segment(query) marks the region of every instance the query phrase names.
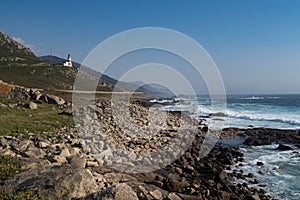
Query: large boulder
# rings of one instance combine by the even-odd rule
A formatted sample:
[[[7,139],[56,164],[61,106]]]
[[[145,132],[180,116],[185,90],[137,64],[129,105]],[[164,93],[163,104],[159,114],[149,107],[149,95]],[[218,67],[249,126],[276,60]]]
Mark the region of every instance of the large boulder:
[[[98,191],[96,183],[91,173],[88,169],[77,168],[67,164],[60,166],[47,166],[27,171],[17,175],[14,179],[5,182],[3,187],[4,191],[10,193],[14,193],[30,191],[37,191],[39,195],[42,199],[53,200],[61,199],[68,200],[85,197],[92,193],[97,193]]]
[[[10,92],[9,97],[13,99],[16,99],[24,101],[29,99],[30,97],[30,96],[26,90],[24,88],[20,87],[16,87]]]
[[[244,144],[250,146],[257,146],[268,145],[272,144],[272,143],[274,139],[273,139],[267,135],[266,136],[250,137],[246,139],[243,143]]]
[[[26,105],[29,109],[30,109],[34,110],[38,108],[38,105],[36,104],[37,103],[31,102]]]
[[[57,96],[53,95],[46,94],[48,95],[44,95],[44,101],[50,104],[54,104],[61,105],[65,104],[65,100]]]
[[[31,97],[30,96],[26,90],[22,87],[16,85],[10,84],[8,84],[0,80],[0,96],[7,97],[14,99],[23,100],[27,100]]]
[[[287,145],[281,144],[279,144],[279,147],[278,145],[277,150],[278,150],[284,151],[293,150],[293,148]]]

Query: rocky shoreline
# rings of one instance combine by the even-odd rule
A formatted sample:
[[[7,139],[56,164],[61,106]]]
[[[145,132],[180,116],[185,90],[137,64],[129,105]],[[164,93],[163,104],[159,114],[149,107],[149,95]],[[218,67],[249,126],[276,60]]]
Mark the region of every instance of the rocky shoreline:
[[[0,136],[0,154],[18,158],[22,160],[22,171],[1,186],[1,190],[8,193],[16,193],[30,191],[36,192],[41,199],[167,199],[171,200],[194,199],[270,199],[262,188],[258,189],[252,188],[247,184],[233,184],[233,180],[248,178],[253,182],[258,182],[252,174],[244,174],[242,170],[231,173],[225,172],[236,163],[243,160],[243,155],[238,148],[218,143],[207,156],[202,158],[199,153],[207,130],[199,126],[193,138],[183,136],[178,133],[179,127],[185,127],[180,120],[183,115],[177,112],[168,112],[166,117],[162,124],[163,130],[156,132],[150,132],[148,137],[138,135],[139,132],[125,131],[118,127],[112,116],[111,112],[110,100],[100,98],[97,104],[83,108],[93,110],[92,115],[87,115],[72,128],[66,127],[54,132],[48,133],[51,137],[46,138],[41,135],[31,134],[27,140],[10,136]],[[233,138],[237,136],[243,136],[249,145],[261,145],[274,142],[285,142],[299,145],[299,131],[292,131],[269,129],[243,129],[229,128],[222,131],[221,138]],[[184,152],[178,152],[172,157],[175,161],[165,166],[164,160],[158,163],[156,167],[161,167],[154,171],[139,173],[129,172],[123,169],[117,170],[109,166],[124,166],[124,163],[129,163],[128,168],[137,163],[151,162],[151,157],[138,157],[141,155],[156,154],[160,148],[170,143],[176,136],[181,143],[190,144]],[[151,122],[147,114],[151,105],[147,101],[133,100],[130,106],[130,119],[140,127],[144,127]],[[86,139],[90,136],[95,136],[96,129],[87,129],[99,120],[102,124],[100,132],[104,134],[95,141]],[[131,153],[120,158],[115,155],[116,147],[122,151]],[[97,144],[97,151],[90,146],[92,142]],[[157,115],[157,123],[161,122],[161,118]],[[71,115],[78,116],[75,110]],[[110,146],[113,142],[117,147]]]

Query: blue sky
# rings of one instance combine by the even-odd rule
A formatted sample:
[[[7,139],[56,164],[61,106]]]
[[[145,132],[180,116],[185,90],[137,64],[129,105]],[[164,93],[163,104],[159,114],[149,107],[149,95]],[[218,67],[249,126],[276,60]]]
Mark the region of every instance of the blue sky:
[[[193,38],[204,47],[216,63],[222,75],[228,93],[300,93],[300,1],[294,0],[245,0],[207,1],[151,0],[87,1],[33,1],[29,0],[23,1],[1,1],[0,24],[0,29],[11,36],[21,38],[28,46],[32,47],[37,55],[49,55],[52,47],[53,54],[59,56],[71,53],[74,60],[81,62],[97,44],[112,35],[133,28],[151,26],[169,28],[179,31]]]

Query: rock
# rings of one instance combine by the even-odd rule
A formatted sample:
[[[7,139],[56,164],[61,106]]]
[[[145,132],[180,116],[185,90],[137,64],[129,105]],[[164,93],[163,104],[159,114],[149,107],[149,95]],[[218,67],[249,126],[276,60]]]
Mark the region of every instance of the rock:
[[[288,150],[292,150],[294,149],[289,146],[281,144],[280,143],[276,150],[286,151]]]
[[[250,146],[256,146],[269,145],[271,144],[273,140],[267,136],[263,136],[265,137],[254,137],[256,138],[251,137],[246,139],[243,143],[244,144]]]
[[[26,157],[33,158],[43,158],[46,154],[42,149],[35,147],[31,147],[31,146],[22,154],[26,156]]]
[[[27,106],[28,108],[34,110],[38,108],[38,105],[36,103],[32,102],[30,102]]]
[[[25,140],[21,141],[15,145],[12,145],[13,147],[14,148],[20,152],[23,152],[27,150],[30,146],[33,147],[34,145],[34,143],[30,140]]]
[[[74,147],[69,150],[70,156],[79,155],[81,154],[81,152],[80,148],[76,147]]]
[[[150,191],[150,195],[156,199],[157,200],[161,200],[162,198],[162,193],[158,190],[153,190],[155,191]]]
[[[55,163],[63,164],[68,162],[66,158],[62,156],[57,155],[53,155],[49,157],[48,158],[48,159],[50,162]]]
[[[133,152],[131,152],[128,156],[129,160],[131,161],[135,161],[136,157],[136,154]]]
[[[43,199],[52,200],[62,199],[67,200],[84,197],[92,193],[98,192],[97,186],[95,181],[90,171],[86,169],[76,168],[70,165],[64,165],[60,166],[50,166],[42,167],[24,172],[20,174],[16,175],[14,179],[6,181],[3,187],[4,191],[10,193],[14,193],[30,191],[37,191],[39,196]]]
[[[207,133],[209,129],[210,128],[206,125],[205,125],[200,129],[205,133]]]
[[[64,157],[68,157],[72,155],[70,153],[68,149],[69,148],[65,148],[61,151],[60,156]]]
[[[47,103],[52,104],[62,105],[65,104],[65,100],[57,96],[53,95],[47,95],[49,94],[42,96],[44,97],[44,101]]]
[[[114,186],[103,191],[96,196],[98,197],[93,199],[110,200],[138,200],[137,194],[134,192],[132,188],[125,183],[119,183]]]
[[[22,165],[21,170],[27,171],[28,170],[35,169],[41,166],[39,163],[32,162],[34,163],[25,164],[27,165]]]
[[[169,193],[167,197],[168,200],[181,200],[181,198],[177,195],[175,194],[177,193]]]
[[[218,113],[213,113],[209,114],[209,116],[214,117],[224,117],[227,115],[225,113],[221,112],[216,112]]]
[[[31,96],[32,98],[33,99],[37,101],[40,100],[40,99],[42,95],[40,91],[36,90],[34,92],[33,91]]]
[[[223,169],[219,174],[218,176],[219,180],[224,180],[228,178],[228,175],[227,174]]]
[[[23,101],[28,100],[30,96],[24,89],[24,88],[17,86],[15,86],[15,88],[11,90],[10,94],[9,95],[10,98],[15,99],[21,100]]]
[[[0,149],[0,155],[1,155],[7,156],[16,157],[16,153],[9,149]]]
[[[182,192],[184,188],[185,186],[186,188],[187,182],[186,180],[185,177],[179,177],[178,175],[174,174],[169,174],[166,180],[166,186],[165,186],[169,191],[176,192]]]
[[[41,148],[46,148],[50,146],[51,145],[47,142],[43,141],[39,141],[38,143],[38,147]]]
[[[89,160],[86,164],[87,167],[99,167],[100,166],[98,162],[90,161]]]
[[[85,168],[86,164],[86,162],[87,162],[85,157],[81,157],[73,156],[75,157],[71,157],[69,160],[69,163],[74,166],[80,168]]]
[[[253,195],[247,195],[245,199],[248,200],[260,200],[260,198],[258,194],[257,193]]]
[[[263,166],[264,164],[265,163],[259,161],[255,164],[257,164],[257,166]]]

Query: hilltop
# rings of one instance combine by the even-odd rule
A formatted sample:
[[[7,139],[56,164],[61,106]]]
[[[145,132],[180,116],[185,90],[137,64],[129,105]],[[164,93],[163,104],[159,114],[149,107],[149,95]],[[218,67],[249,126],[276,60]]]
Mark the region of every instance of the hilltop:
[[[7,35],[3,32],[0,32],[0,65],[14,66],[18,66],[39,65],[45,65],[44,61],[43,63],[38,57],[37,58],[31,50],[20,43],[16,41]]]
[[[68,67],[61,66],[60,63],[64,61],[64,59],[57,57],[45,56],[40,58],[35,55],[31,50],[4,33],[0,31],[0,80],[3,80],[4,82],[11,83],[31,88],[36,88],[53,91],[60,90],[73,90],[74,81],[78,72],[77,68]],[[104,81],[100,80],[98,90],[103,91],[113,91],[113,85]],[[78,67],[81,65],[78,63],[74,63],[74,67]]]

